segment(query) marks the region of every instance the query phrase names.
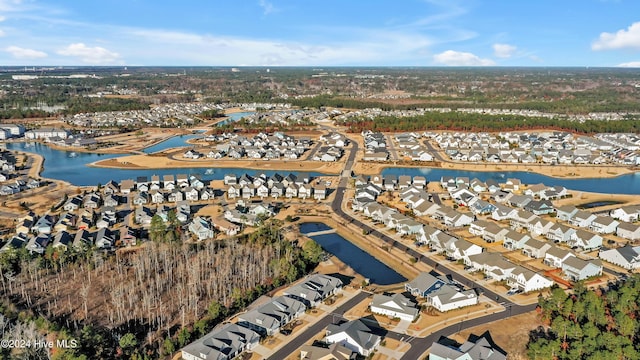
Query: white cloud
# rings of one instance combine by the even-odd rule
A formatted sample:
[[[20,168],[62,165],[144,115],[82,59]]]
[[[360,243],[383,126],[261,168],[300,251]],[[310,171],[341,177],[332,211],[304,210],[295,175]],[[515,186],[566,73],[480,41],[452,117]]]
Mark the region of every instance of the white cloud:
[[[15,46],[10,46],[4,49],[5,51],[10,53],[14,58],[19,59],[36,59],[48,57],[47,53],[33,49],[23,48]]]
[[[6,34],[1,28],[0,31],[0,37],[4,37]]]
[[[2,22],[6,20],[6,17],[5,16],[1,16],[0,14],[0,22]]]
[[[512,45],[500,43],[497,43],[492,46],[494,51],[494,55],[499,58],[509,58],[513,56],[517,49],[517,47]]]
[[[452,50],[448,50],[441,53],[434,55],[433,58],[435,63],[450,66],[490,66],[495,65],[494,61],[490,59],[485,59],[481,58],[474,54],[467,52],[460,52]]]
[[[635,68],[640,68],[640,61],[631,61],[633,62],[629,62],[618,64],[617,67]]]
[[[277,10],[272,3],[266,0],[259,0],[258,5],[263,9],[263,13],[264,15],[268,15],[277,11]]]
[[[400,32],[353,29],[351,40],[345,41],[311,43],[268,39],[258,39],[213,35],[203,35],[192,33],[161,30],[141,29],[131,29],[122,30],[128,37],[128,42],[118,44],[121,51],[128,53],[135,49],[135,53],[144,54],[145,58],[135,59],[145,64],[160,58],[166,64],[211,65],[226,65],[230,66],[242,64],[249,66],[302,66],[351,64],[358,65],[372,65],[387,64],[416,57],[431,44],[425,36]],[[165,48],[175,49],[171,54],[166,54]]]
[[[56,52],[60,55],[79,58],[83,62],[89,64],[111,64],[121,60],[119,54],[108,50],[102,47],[89,47],[82,43],[74,43]]]
[[[592,50],[598,51],[602,50],[623,49],[640,49],[640,22],[635,22],[626,29],[622,29],[614,33],[609,33],[605,32],[601,33],[598,39],[592,43]]]

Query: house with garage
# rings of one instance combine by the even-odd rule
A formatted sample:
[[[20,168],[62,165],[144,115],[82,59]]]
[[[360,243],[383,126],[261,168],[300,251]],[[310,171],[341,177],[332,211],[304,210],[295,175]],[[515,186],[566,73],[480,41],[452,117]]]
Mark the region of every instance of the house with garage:
[[[577,229],[575,233],[571,237],[567,244],[572,247],[577,247],[584,250],[591,250],[596,249],[602,247],[603,239],[600,235],[589,232],[582,229]]]
[[[590,230],[600,234],[613,234],[616,230],[620,223],[620,222],[616,220],[609,216],[597,216],[591,223],[589,227]]]
[[[412,280],[405,284],[405,290],[415,297],[424,298],[430,293],[436,290],[446,284],[450,283],[449,279],[441,275],[424,272],[421,272],[416,278]]]
[[[597,216],[589,212],[583,210],[579,210],[569,221],[571,225],[584,228],[588,228],[591,224],[597,217]]]
[[[513,230],[509,230],[504,239],[503,246],[509,250],[513,250],[522,249],[524,245],[531,237],[527,234],[518,232]]]
[[[553,246],[545,253],[543,263],[549,266],[556,268],[561,268],[563,263],[568,259],[576,256],[570,251],[559,247]]]
[[[548,250],[553,246],[546,242],[531,238],[530,238],[522,245],[522,253],[527,256],[538,259],[540,258],[544,258],[547,250]]]
[[[478,304],[478,296],[474,289],[461,290],[458,286],[447,284],[427,295],[426,300],[426,304],[433,307],[440,312],[444,312]]]
[[[556,208],[556,218],[560,220],[566,221],[570,221],[576,214],[579,210],[577,207],[569,205],[564,205],[566,206],[561,206]]]
[[[244,313],[238,316],[238,325],[246,327],[264,336],[270,336],[276,334],[281,327],[294,320],[305,312],[306,306],[301,302],[293,298],[285,296],[280,296],[275,298],[255,309]]]
[[[189,225],[188,229],[191,233],[195,235],[198,240],[201,241],[206,239],[210,239],[215,237],[215,233],[214,228],[210,221],[204,217],[196,216]]]
[[[260,335],[254,331],[236,324],[228,323],[215,329],[199,339],[187,345],[181,349],[181,358],[185,360],[208,360],[212,359],[219,360],[229,360],[234,359],[241,353],[246,350],[251,350],[259,344]]]
[[[468,339],[464,344],[460,344],[452,340],[442,336],[438,341],[434,342],[430,348],[428,360],[507,360],[507,352],[502,349],[494,343],[488,331],[479,336],[471,334]]]
[[[402,320],[414,321],[418,316],[420,310],[416,307],[416,303],[410,300],[401,294],[386,295],[382,294],[374,294],[373,298],[369,305],[369,309],[373,313],[387,316],[391,318],[398,318]]]
[[[579,281],[587,279],[592,277],[601,276],[603,271],[603,267],[602,263],[599,259],[591,260],[586,260],[580,259],[574,256],[566,259],[562,264],[562,270],[564,274],[569,280],[574,281]]]
[[[469,258],[465,263],[470,269],[470,271],[482,271],[486,277],[496,281],[505,280],[511,272],[516,266],[516,265],[508,261],[498,253],[491,253],[486,252],[471,256]]]
[[[470,256],[482,253],[484,248],[480,246],[466,240],[462,239],[456,239],[456,241],[449,242],[446,246],[445,253],[448,259],[457,261],[460,260],[467,260]]]
[[[634,222],[639,220],[640,214],[640,206],[636,205],[632,205],[630,206],[626,206],[615,209],[610,211],[609,215],[615,219],[625,222]]]
[[[343,284],[341,280],[333,276],[321,274],[315,274],[308,277],[302,282],[290,287],[284,291],[284,295],[294,298],[304,303],[308,307],[316,307],[324,300],[333,295],[337,294],[342,291]]]
[[[640,269],[640,246],[636,246],[626,245],[624,247],[606,250],[601,250],[598,255],[600,259],[621,267],[628,270],[633,270]]]
[[[549,229],[545,235],[546,238],[552,241],[557,242],[555,241],[564,243],[570,241],[573,234],[575,234],[576,231],[577,230],[562,224],[557,223]]]
[[[526,293],[545,289],[551,287],[554,283],[553,281],[541,275],[521,266],[517,266],[507,277],[507,286],[511,286],[511,289],[516,289]]]
[[[355,352],[366,357],[373,353],[380,343],[382,339],[381,336],[375,334],[374,329],[370,328],[366,323],[359,319],[337,324],[331,324],[327,327],[326,334],[324,341],[330,344],[338,343]]]
[[[623,222],[618,225],[616,231],[616,235],[622,238],[629,240],[635,241],[640,239],[640,225]]]

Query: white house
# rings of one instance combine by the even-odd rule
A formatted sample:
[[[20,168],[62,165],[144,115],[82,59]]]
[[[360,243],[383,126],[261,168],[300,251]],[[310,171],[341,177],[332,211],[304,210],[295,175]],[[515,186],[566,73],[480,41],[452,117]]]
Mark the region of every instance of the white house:
[[[369,306],[371,311],[371,312],[387,316],[393,318],[398,318],[402,320],[406,320],[413,321],[418,317],[419,311],[416,307],[416,304],[401,294],[396,294],[389,296],[381,294],[375,294]]]
[[[381,337],[375,334],[373,330],[361,320],[357,318],[357,320],[350,321],[337,325],[331,324],[327,327],[325,341],[330,344],[339,343],[347,348],[364,356],[369,356],[379,345],[381,341]]]
[[[553,285],[553,281],[539,274],[525,268],[521,266],[517,266],[509,275],[507,278],[507,283],[512,289],[516,288],[526,293],[551,287]]]
[[[456,286],[446,284],[427,295],[426,300],[428,305],[432,306],[440,312],[444,312],[468,306],[476,305],[478,302],[478,296],[474,290],[461,290]]]
[[[629,245],[620,248],[605,250],[599,252],[599,258],[613,264],[624,268],[628,270],[634,270],[640,268],[640,246],[633,247]]]

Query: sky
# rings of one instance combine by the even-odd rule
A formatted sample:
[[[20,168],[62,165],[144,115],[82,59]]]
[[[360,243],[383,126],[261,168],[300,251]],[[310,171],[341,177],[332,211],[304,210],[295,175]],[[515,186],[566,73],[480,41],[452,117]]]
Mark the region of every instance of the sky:
[[[640,0],[292,0],[0,0],[0,66],[75,66],[79,65],[120,66],[545,66],[640,67]]]

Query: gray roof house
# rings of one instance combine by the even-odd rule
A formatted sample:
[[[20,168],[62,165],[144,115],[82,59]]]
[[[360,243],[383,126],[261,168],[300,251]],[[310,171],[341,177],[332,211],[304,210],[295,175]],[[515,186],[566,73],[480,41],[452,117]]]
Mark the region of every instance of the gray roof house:
[[[402,320],[414,321],[418,316],[420,310],[416,307],[416,303],[410,300],[401,294],[386,295],[382,294],[375,294],[369,305],[370,310],[374,313],[388,316],[392,318],[399,318]]]
[[[533,238],[529,238],[522,246],[522,253],[530,257],[535,258],[543,258],[545,255],[547,250],[551,248],[551,244]]]
[[[563,262],[562,266],[562,270],[565,275],[572,281],[578,281],[586,279],[591,277],[598,276],[602,275],[603,267],[601,261],[597,259],[588,261],[580,259],[574,256],[569,258]]]
[[[494,343],[488,331],[479,336],[471,334],[465,343],[461,345],[456,343],[448,338],[442,337],[436,342],[434,342],[430,349],[429,360],[457,360],[461,359],[468,360],[507,360],[507,353]]]
[[[428,294],[446,284],[451,282],[445,277],[441,275],[435,276],[433,274],[425,272],[421,272],[416,278],[405,284],[405,290],[417,297],[426,297]]]
[[[278,296],[267,303],[254,310],[241,314],[238,318],[238,324],[251,329],[261,334],[269,336],[277,333],[280,328],[301,315],[306,310],[306,306],[301,302],[293,298],[285,296]]]
[[[599,251],[599,258],[604,260],[608,262],[619,266],[624,268],[628,270],[632,270],[640,268],[640,246],[633,247],[629,245],[619,248]]]
[[[201,338],[187,345],[181,349],[183,359],[188,360],[227,360],[232,359],[245,350],[250,350],[258,345],[260,337],[257,333],[247,328],[230,323],[216,329]]]
[[[361,320],[357,318],[357,320],[350,321],[337,325],[332,324],[327,327],[325,341],[326,342],[331,344],[338,343],[353,351],[365,356],[367,356],[373,352],[381,342],[381,337],[375,334],[373,330]]]
[[[285,290],[284,295],[291,297],[304,303],[308,307],[316,307],[320,302],[328,297],[337,293],[342,289],[343,284],[340,279],[328,275],[320,274],[310,275],[304,282],[295,285]]]

